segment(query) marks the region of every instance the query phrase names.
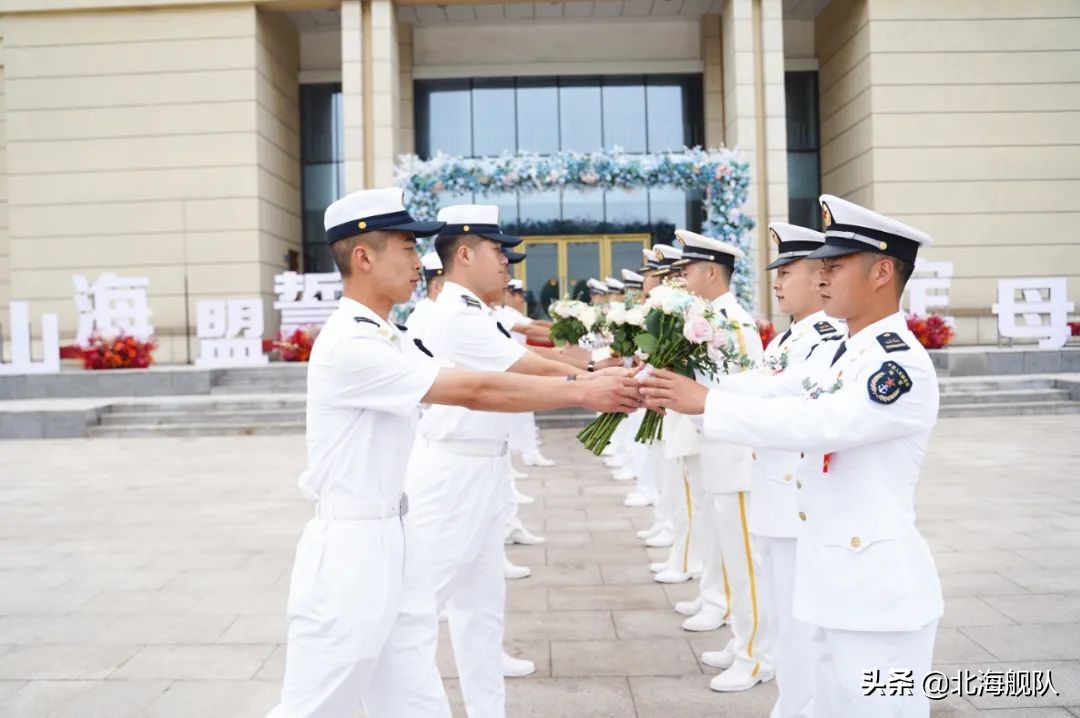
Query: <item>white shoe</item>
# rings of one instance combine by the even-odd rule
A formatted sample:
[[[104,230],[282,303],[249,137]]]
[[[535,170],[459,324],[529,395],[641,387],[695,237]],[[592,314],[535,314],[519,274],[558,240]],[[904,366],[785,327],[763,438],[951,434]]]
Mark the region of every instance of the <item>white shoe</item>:
[[[526,659],[522,659],[510,656],[504,649],[502,659],[503,674],[505,678],[523,677],[531,675],[536,671],[535,663]]]
[[[693,600],[676,602],[674,609],[676,613],[686,616],[692,616],[701,611],[704,606],[704,598],[700,595]]]
[[[510,473],[513,480],[519,480],[524,479],[528,477],[528,475],[524,473],[519,471],[511,465],[510,469]]]
[[[545,543],[545,538],[535,535],[523,527],[517,527],[510,532],[505,543],[524,545],[539,545]]]
[[[523,505],[530,505],[535,503],[535,498],[521,493],[516,487],[512,487],[514,501],[518,504]]]
[[[614,455],[615,451],[613,445],[609,443],[602,451],[600,455],[604,457],[610,457]]]
[[[773,676],[772,669],[759,666],[752,668],[742,664],[732,666],[713,678],[709,685],[710,689],[717,692],[734,692],[748,690],[757,684],[771,680]]]
[[[630,481],[636,479],[636,476],[632,469],[623,467],[614,471],[611,478],[616,481]]]
[[[646,507],[654,505],[654,499],[631,491],[627,496],[623,503],[626,507]]]
[[[640,539],[646,539],[655,535],[666,528],[666,526],[660,523],[654,523],[650,528],[636,531],[636,536]]]
[[[538,453],[536,454],[522,457],[523,462],[526,466],[545,467],[550,467],[555,465],[554,461],[550,460]]]
[[[504,561],[504,575],[505,579],[512,580],[526,578],[532,575],[531,568],[514,564],[507,558]]]
[[[654,576],[654,581],[666,584],[672,584],[683,583],[699,577],[701,573],[689,572],[685,572],[669,569],[659,573]]]
[[[668,561],[662,561],[650,563],[649,567],[650,573],[658,574],[667,570],[669,566]]]
[[[608,468],[613,469],[617,469],[623,467],[623,462],[618,456],[612,455],[604,459],[603,464]]]
[[[731,667],[734,663],[734,652],[726,646],[721,651],[707,651],[701,654],[701,662],[707,666],[721,670],[725,670]]]
[[[726,611],[721,611],[718,607],[711,605],[706,605],[697,613],[689,617],[682,622],[682,626],[683,630],[694,632],[704,632],[716,630],[728,623],[725,616]]]
[[[646,546],[654,548],[664,548],[669,547],[673,544],[674,536],[670,530],[666,529],[663,529],[657,533],[644,541]]]

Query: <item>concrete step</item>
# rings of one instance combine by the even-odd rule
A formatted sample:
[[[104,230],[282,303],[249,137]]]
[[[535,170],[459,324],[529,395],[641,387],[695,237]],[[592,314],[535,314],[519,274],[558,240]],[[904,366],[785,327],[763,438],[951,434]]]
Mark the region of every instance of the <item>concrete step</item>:
[[[256,435],[274,435],[303,433],[306,425],[302,422],[283,421],[256,425],[242,425],[215,423],[176,425],[149,425],[145,424],[126,426],[94,426],[88,428],[88,436],[93,437],[146,437],[191,436]]]
[[[306,390],[306,384],[302,383],[255,383],[247,384],[238,384],[221,386],[217,385],[211,388],[210,394],[215,395],[265,394],[303,394]]]
[[[268,397],[228,399],[224,398],[196,402],[176,400],[154,401],[150,402],[112,405],[110,411],[114,414],[147,414],[173,412],[220,412],[287,410],[304,410],[306,406],[306,399],[302,393],[292,397]]]
[[[1016,402],[981,404],[943,405],[939,410],[939,417],[1011,416],[1016,415],[1048,415],[1080,413],[1080,402],[1072,401],[1042,401],[1038,402]]]
[[[217,424],[259,426],[277,423],[305,423],[305,409],[298,410],[280,410],[208,411],[187,411],[152,413],[106,413],[101,416],[101,426],[169,426]]]
[[[1009,390],[1036,390],[1056,388],[1056,383],[1054,379],[1041,377],[1033,378],[983,377],[978,379],[956,378],[949,378],[939,379],[939,386],[942,394],[998,391]]]
[[[982,404],[1031,403],[1040,402],[1069,401],[1070,394],[1068,390],[1060,389],[1011,389],[980,392],[942,392],[940,398],[941,406],[948,406]]]

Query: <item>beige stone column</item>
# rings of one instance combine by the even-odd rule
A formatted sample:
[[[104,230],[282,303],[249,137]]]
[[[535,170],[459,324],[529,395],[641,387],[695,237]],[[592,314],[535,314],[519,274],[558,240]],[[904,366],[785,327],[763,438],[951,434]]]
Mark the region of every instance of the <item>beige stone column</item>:
[[[405,23],[398,26],[399,67],[400,115],[399,120],[398,151],[403,154],[415,152],[415,133],[413,79],[413,25]]]
[[[362,0],[341,0],[342,81],[343,150],[346,193],[366,187],[365,175],[364,98],[362,7]]]
[[[370,40],[371,44],[370,65],[370,92],[365,94],[365,101],[370,101],[370,110],[366,116],[372,121],[371,144],[369,151],[371,155],[371,179],[375,187],[392,186],[394,165],[398,154],[398,132],[400,112],[400,83],[396,9],[393,0],[370,0],[371,10]]]
[[[717,148],[725,144],[723,65],[723,52],[721,34],[721,17],[717,15],[704,15],[701,20],[701,51],[703,63],[704,115],[704,141],[707,148]]]
[[[724,0],[721,18],[722,81],[725,145],[738,149],[750,166],[751,184],[745,209],[756,223],[751,244],[751,256],[757,279],[758,314],[770,315],[771,300],[770,279],[765,269],[770,256],[767,227],[771,221],[787,221],[786,136],[783,61],[782,0]]]

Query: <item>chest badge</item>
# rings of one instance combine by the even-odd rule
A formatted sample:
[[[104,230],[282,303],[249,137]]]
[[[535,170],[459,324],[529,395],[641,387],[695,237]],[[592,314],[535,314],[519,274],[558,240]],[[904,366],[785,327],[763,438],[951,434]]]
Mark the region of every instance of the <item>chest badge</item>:
[[[893,361],[885,361],[882,366],[869,377],[867,387],[869,397],[872,401],[884,405],[890,405],[894,403],[904,394],[911,390],[913,383],[910,377],[902,367]]]

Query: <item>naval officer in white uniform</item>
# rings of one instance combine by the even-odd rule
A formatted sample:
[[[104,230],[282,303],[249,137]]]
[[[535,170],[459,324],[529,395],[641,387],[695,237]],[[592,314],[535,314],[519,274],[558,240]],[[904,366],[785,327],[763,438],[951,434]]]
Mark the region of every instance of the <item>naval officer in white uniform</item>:
[[[813,715],[817,718],[925,718],[930,703],[919,687],[931,666],[934,639],[944,603],[932,552],[915,525],[914,495],[920,468],[937,416],[940,394],[931,357],[908,330],[898,303],[920,248],[932,242],[926,233],[832,195],[820,199],[827,241],[808,258],[822,260],[820,291],[827,314],[846,320],[850,336],[840,343],[826,368],[800,378],[797,372],[781,383],[802,388],[799,396],[754,397],[720,388],[709,389],[664,371],[642,381],[650,406],[703,415],[705,433],[752,445],[801,452],[804,469],[797,492],[799,522],[793,616],[814,626],[815,650]],[[866,672],[890,675],[893,670],[911,670],[914,688],[910,695],[865,695],[863,684]]]
[[[403,485],[420,403],[449,404],[495,411],[515,411],[581,405],[596,411],[635,410],[637,390],[632,380],[608,375],[577,381],[443,368],[387,319],[394,305],[408,300],[419,281],[420,264],[414,237],[437,232],[441,223],[415,221],[404,208],[402,189],[358,191],[332,204],[324,214],[327,237],[343,282],[343,298],[314,343],[307,378],[307,470],[300,476],[300,489],[315,505],[315,514],[306,526],[298,544],[289,592],[286,666],[280,703],[270,713],[270,718],[340,718],[354,715],[362,704],[368,718],[449,718],[450,712],[436,666],[431,636],[437,634],[435,599],[422,558],[417,553]]]

